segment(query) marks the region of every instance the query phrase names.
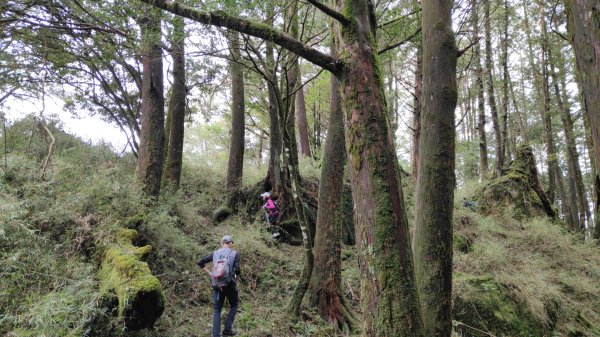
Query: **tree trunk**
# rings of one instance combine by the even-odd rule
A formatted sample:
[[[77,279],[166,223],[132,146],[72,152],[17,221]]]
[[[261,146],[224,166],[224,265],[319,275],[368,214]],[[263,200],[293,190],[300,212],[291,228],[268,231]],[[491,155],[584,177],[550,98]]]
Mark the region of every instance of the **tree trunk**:
[[[417,61],[415,71],[415,82],[413,108],[413,120],[412,127],[413,131],[412,142],[413,147],[412,156],[412,172],[413,178],[417,179],[420,159],[419,146],[421,127],[421,107],[422,89],[423,81],[422,74],[423,52],[422,43],[419,43],[417,50]]]
[[[243,65],[238,62],[241,62],[239,33],[229,30],[229,38],[231,59],[229,63],[231,80],[231,94],[232,98],[231,105],[231,117],[232,121],[231,128],[231,139],[227,175],[226,187],[229,194],[229,205],[235,212],[239,200],[242,185],[243,167],[245,143],[245,125],[244,120],[245,114],[244,91],[244,78]]]
[[[421,161],[416,188],[414,255],[416,277],[424,320],[425,336],[450,337],[452,329],[451,311],[452,307],[452,279],[453,233],[452,224],[455,181],[455,136],[454,113],[457,101],[456,69],[457,55],[451,21],[452,1],[441,1],[423,0],[423,46],[424,50],[423,67],[422,136],[420,142]]]
[[[164,155],[164,110],[162,57],[161,53],[160,10],[147,6],[145,17],[141,19],[142,39],[142,60],[143,64],[142,83],[141,130],[139,152],[137,164],[137,179],[141,186],[144,193],[151,196],[158,196],[160,192]]]
[[[306,108],[303,88],[299,88],[299,89],[296,93],[296,114],[298,129],[298,141],[300,154],[304,157],[311,157],[311,153],[308,134],[308,125],[306,113]],[[298,69],[298,81],[301,82],[301,75],[299,65],[297,65]]]
[[[569,216],[567,223],[571,224],[573,231],[578,232],[584,229],[585,221],[585,213],[583,213],[583,222],[580,222],[579,214],[578,195],[576,180],[575,166],[574,161],[579,159],[576,149],[575,139],[573,133],[573,122],[570,115],[570,111],[567,107],[560,91],[558,79],[555,68],[556,61],[552,56],[552,50],[548,49],[548,60],[551,68],[550,71],[552,79],[554,91],[560,113],[563,130],[566,139],[567,165],[567,175],[569,190],[569,194],[568,201],[570,209],[570,214],[564,216]]]
[[[492,118],[492,122],[495,138],[495,149],[496,153],[495,174],[499,176],[502,174],[501,170],[504,163],[503,153],[501,148],[502,138],[498,116],[498,112],[494,90],[493,66],[492,51],[491,39],[490,4],[490,0],[484,0],[485,16],[484,15],[485,27],[485,61],[487,77],[488,100]]]
[[[395,337],[414,337],[423,336],[420,308],[415,282],[411,246],[397,160],[387,115],[387,108],[378,60],[375,32],[377,26],[374,7],[371,2],[363,0],[344,0],[342,12],[352,16],[347,18],[348,22],[334,36],[341,37],[338,54],[345,55],[346,67],[339,75],[345,114],[345,136],[354,205],[354,213],[358,251],[358,265],[361,276],[361,308],[364,316],[362,329],[364,336]]]
[[[540,26],[542,37],[541,63],[542,75],[542,91],[543,103],[542,118],[544,125],[547,149],[547,158],[549,186],[547,193],[551,203],[555,204],[556,198],[556,192],[558,192],[561,203],[563,215],[568,220],[570,215],[570,211],[564,190],[561,171],[558,165],[558,160],[553,137],[550,105],[549,78],[547,69],[548,65],[547,58],[548,49],[545,19],[545,12],[543,4],[540,1]],[[567,223],[572,226],[572,222]]]
[[[593,141],[595,160],[593,164],[595,168],[593,180],[597,197],[595,211],[595,238],[600,239],[600,196],[600,107],[600,32],[598,28],[600,24],[600,0],[565,0],[568,18],[568,30],[571,36],[571,41],[575,52],[577,68],[581,82],[585,105],[585,110],[589,118],[591,129],[591,137]]]
[[[343,331],[350,331],[353,327],[353,323],[345,306],[343,294],[341,290],[341,236],[343,218],[342,209],[343,185],[345,158],[344,145],[343,113],[339,93],[339,84],[336,77],[331,76],[331,104],[329,122],[329,127],[325,144],[319,189],[319,207],[317,211],[317,221],[314,248],[315,261],[312,273],[309,289],[310,304],[317,307],[318,314],[328,322]]]
[[[276,93],[276,86],[277,80],[274,57],[274,50],[272,42],[266,42],[266,58],[267,66],[271,68],[267,70],[271,78],[267,80],[267,84],[269,108],[269,163],[267,176],[264,180],[263,189],[266,191],[271,191],[272,195],[279,196],[283,191],[283,181],[281,167],[281,161],[282,147],[281,132],[279,124],[279,108],[278,99]],[[272,18],[274,17],[274,9],[272,3],[268,7],[267,18],[268,16],[267,25],[273,26]]]
[[[501,130],[502,134],[501,152],[502,164],[505,164],[508,153],[508,117],[509,95],[509,81],[508,58],[508,50],[509,38],[508,33],[509,17],[508,12],[509,14],[508,0],[504,0],[503,32],[502,45],[501,43],[502,51],[502,56],[501,60],[503,71],[503,90],[502,113],[502,123]]]
[[[579,161],[579,155],[576,148],[576,142],[575,135],[571,132],[572,138],[571,140],[573,147],[568,149],[572,162],[574,178],[577,192],[577,201],[580,214],[579,217],[579,221],[581,225],[581,229],[585,231],[586,223],[591,225],[591,214],[585,188],[583,182],[582,172]],[[560,62],[559,64],[561,97],[564,107],[564,112],[567,113],[566,118],[567,125],[570,125],[570,130],[573,130],[574,123],[572,120],[570,112],[570,105],[566,87],[566,75],[564,63]],[[586,123],[584,121],[584,129]]]
[[[185,122],[185,112],[187,91],[186,86],[185,59],[185,54],[184,41],[185,37],[184,18],[177,16],[173,19],[174,33],[172,45],[173,73],[173,84],[171,89],[172,93],[169,102],[168,110],[169,121],[167,124],[168,130],[167,135],[168,143],[163,185],[170,186],[177,188],[180,182],[182,167],[182,162]]]
[[[486,125],[485,106],[483,71],[481,63],[481,50],[480,43],[477,43],[474,47],[475,54],[474,56],[477,92],[477,103],[478,117],[477,126],[479,137],[479,149],[480,161],[479,165],[480,179],[483,180],[488,177],[488,164],[487,141],[485,126]],[[472,12],[473,40],[479,39],[478,6],[477,0],[471,0]]]
[[[299,317],[301,302],[308,288],[314,264],[313,243],[313,238],[314,232],[309,227],[308,217],[306,213],[306,206],[302,199],[302,194],[300,184],[300,179],[298,153],[295,132],[294,118],[295,106],[295,93],[298,88],[299,70],[298,56],[291,53],[288,55],[284,66],[285,72],[282,78],[286,79],[284,95],[283,94],[280,106],[280,127],[282,132],[284,159],[283,157],[284,171],[289,175],[291,190],[292,201],[295,207],[295,212],[303,235],[304,255],[304,266],[293,294],[288,306],[288,312]],[[284,21],[290,22],[290,35],[296,39],[299,33],[298,10],[298,3],[296,0],[287,10],[286,15],[289,19]]]

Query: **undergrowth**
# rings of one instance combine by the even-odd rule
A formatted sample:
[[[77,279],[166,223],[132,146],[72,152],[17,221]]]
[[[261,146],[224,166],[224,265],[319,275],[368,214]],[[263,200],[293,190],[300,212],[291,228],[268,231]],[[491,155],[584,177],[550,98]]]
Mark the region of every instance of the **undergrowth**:
[[[233,216],[216,226],[210,219],[212,211],[221,204],[225,195],[224,163],[218,160],[208,164],[186,161],[180,189],[175,192],[164,192],[158,200],[151,201],[141,197],[134,181],[135,159],[128,155],[120,157],[104,146],[90,146],[56,130],[58,145],[43,179],[40,173],[46,143],[36,134],[19,137],[18,130],[32,130],[24,124],[18,124],[11,136],[12,147],[0,183],[0,336],[208,336],[211,330],[212,292],[207,274],[194,264],[199,258],[219,247],[220,238],[226,234],[232,235],[241,258],[240,307],[235,325],[240,337],[279,336],[338,336],[342,335],[320,319],[316,311],[304,305],[299,319],[290,319],[285,310],[302,268],[302,248],[281,244],[274,240],[260,220],[250,222],[242,215]],[[492,217],[483,217],[464,205],[478,184],[468,183],[456,194],[454,271],[455,336],[512,336],[507,331],[525,331],[518,336],[600,336],[600,298],[599,294],[600,258],[596,244],[564,230],[558,225],[539,218],[520,222],[502,214]],[[134,228],[140,233],[138,245],[150,244],[153,248],[148,261],[152,271],[161,281],[167,301],[165,311],[152,330],[128,332],[114,314],[114,307],[99,293],[97,277],[101,247],[112,240],[111,232],[120,227]],[[356,309],[360,299],[355,247],[343,246],[342,251],[342,291],[348,303]],[[414,181],[406,175],[403,184],[409,219],[413,219]],[[264,167],[246,166],[244,185],[251,186],[264,177]],[[318,176],[318,163],[303,161],[303,175]],[[463,313],[473,318],[469,321],[462,318]]]

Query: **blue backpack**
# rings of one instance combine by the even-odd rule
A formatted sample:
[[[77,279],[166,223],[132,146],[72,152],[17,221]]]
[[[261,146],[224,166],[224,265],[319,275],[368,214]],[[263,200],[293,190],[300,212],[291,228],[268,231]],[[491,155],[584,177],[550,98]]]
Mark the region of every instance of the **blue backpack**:
[[[235,280],[235,274],[233,271],[233,266],[236,254],[235,250],[228,248],[221,248],[213,253],[213,265],[211,271],[211,283],[214,289],[221,289],[229,284]]]

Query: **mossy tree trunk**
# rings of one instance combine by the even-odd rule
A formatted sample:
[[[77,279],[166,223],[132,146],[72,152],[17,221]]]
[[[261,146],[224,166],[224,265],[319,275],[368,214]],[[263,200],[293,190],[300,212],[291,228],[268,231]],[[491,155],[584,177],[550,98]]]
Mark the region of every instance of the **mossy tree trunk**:
[[[151,7],[146,7],[144,15],[140,20],[142,35],[142,60],[143,64],[142,83],[141,129],[140,142],[137,165],[137,179],[141,186],[144,193],[156,197],[160,192],[164,155],[164,109],[162,56],[160,24],[161,11]]]
[[[177,188],[180,182],[182,167],[183,148],[185,124],[185,113],[187,92],[186,85],[185,60],[185,27],[183,18],[177,16],[173,18],[173,40],[171,46],[171,52],[173,63],[173,83],[171,89],[171,95],[168,108],[168,122],[166,126],[167,151],[163,185]]]
[[[422,336],[422,323],[417,291],[415,286],[412,253],[405,207],[400,182],[399,168],[390,130],[381,72],[378,61],[375,31],[377,26],[375,10],[371,2],[363,0],[341,0],[342,12],[348,15],[347,20],[336,33],[339,37],[338,53],[344,57],[346,68],[339,74],[345,117],[345,137],[354,206],[359,269],[361,276],[361,307],[363,314],[363,334],[367,336],[394,337]]]
[[[315,306],[320,316],[344,332],[352,329],[353,323],[349,313],[345,306],[343,294],[341,292],[341,237],[343,217],[343,184],[345,159],[343,117],[343,113],[339,93],[339,84],[336,77],[332,76],[331,81],[331,101],[329,123],[329,127],[325,144],[319,189],[319,201],[314,248],[315,261],[309,287],[309,297],[311,306]]]
[[[583,93],[586,113],[589,117],[591,134],[593,142],[595,159],[593,164],[595,168],[593,179],[596,193],[595,222],[595,237],[600,239],[600,123],[600,4],[600,0],[563,0],[567,8],[568,24],[568,29],[575,54],[577,69]]]
[[[229,196],[228,201],[228,205],[235,211],[240,198],[240,194],[242,185],[243,167],[245,144],[245,125],[244,121],[245,115],[244,77],[243,66],[241,62],[239,33],[235,31],[229,30],[229,39],[231,60],[229,62],[231,81],[231,139],[227,173],[226,186]]]
[[[451,16],[452,1],[440,1],[424,0],[422,24],[423,30],[423,70],[422,135],[420,143],[421,160],[416,189],[414,253],[416,277],[423,313],[425,336],[449,337],[452,329],[451,315],[453,236],[452,222],[455,180],[455,137],[454,112],[457,102],[456,68],[457,52],[452,31]]]

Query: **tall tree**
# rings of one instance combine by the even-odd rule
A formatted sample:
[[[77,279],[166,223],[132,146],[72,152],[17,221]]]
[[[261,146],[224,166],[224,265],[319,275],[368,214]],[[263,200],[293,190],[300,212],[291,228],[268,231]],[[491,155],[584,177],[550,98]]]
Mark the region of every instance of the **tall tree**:
[[[137,165],[137,178],[145,194],[157,197],[160,191],[164,156],[164,107],[163,84],[163,73],[160,24],[161,24],[161,10],[148,6],[144,6],[145,12],[140,21],[142,32],[142,58],[143,62],[142,87],[141,128],[139,153]]]
[[[550,101],[548,65],[548,53],[547,30],[545,20],[545,9],[543,3],[539,1],[540,12],[541,50],[540,61],[540,65],[542,72],[542,88],[541,88],[543,100],[541,115],[545,132],[547,156],[548,174],[549,185],[547,193],[551,203],[555,202],[557,192],[561,202],[563,215],[566,216],[570,213],[564,190],[561,171],[558,165],[558,155],[555,146],[552,124],[552,117],[550,109],[551,101]],[[571,219],[569,214],[567,220]]]
[[[309,290],[310,304],[316,307],[320,316],[343,331],[353,329],[353,321],[346,307],[344,297],[341,291],[341,234],[343,217],[342,206],[344,169],[345,161],[344,145],[343,114],[337,77],[331,76],[331,96],[329,126],[324,150],[319,189],[319,207],[317,211],[317,219],[314,249],[315,261],[311,278]]]
[[[502,137],[501,133],[495,94],[494,87],[493,66],[491,31],[490,0],[484,0],[484,15],[485,37],[485,59],[488,99],[491,113],[493,129],[495,137],[495,150],[496,154],[495,171],[496,175],[500,175],[504,160],[502,150]]]
[[[173,19],[173,33],[171,45],[171,54],[173,62],[173,83],[171,89],[171,95],[168,107],[166,137],[166,157],[164,177],[164,184],[176,188],[179,186],[182,168],[183,146],[184,139],[186,100],[187,96],[185,62],[185,26],[183,17],[175,16]]]
[[[455,46],[451,15],[452,0],[442,1],[422,0],[423,12],[422,24],[423,30],[423,87],[421,139],[419,144],[421,156],[416,192],[414,250],[415,270],[421,305],[424,315],[424,330],[426,336],[450,337],[452,329],[451,313],[452,309],[452,237],[453,233],[452,224],[455,181],[455,135],[454,112],[457,102],[456,65],[458,52]]]
[[[423,55],[422,43],[420,41],[417,50],[417,59],[415,69],[415,83],[413,97],[413,112],[412,133],[413,131],[412,140],[412,172],[413,178],[417,179],[420,160],[420,156],[419,145],[421,133],[421,105],[422,95],[423,77],[422,73]]]
[[[243,66],[241,63],[240,44],[239,32],[229,30],[230,54],[231,58],[229,62],[231,85],[231,136],[230,149],[228,163],[226,186],[229,194],[229,206],[235,210],[239,201],[242,184],[243,167],[245,144],[245,125],[244,121],[245,115],[244,77]]]
[[[483,69],[481,63],[481,44],[478,42],[474,47],[474,70],[476,78],[477,96],[477,112],[477,128],[479,136],[479,167],[480,179],[485,179],[488,175],[488,163],[487,140],[485,126],[486,126],[485,105],[484,90]],[[479,41],[480,37],[479,36],[479,6],[477,0],[471,0],[471,9],[473,32],[473,40]]]
[[[295,97],[296,115],[298,130],[298,142],[300,154],[304,157],[311,157],[311,151],[309,142],[308,131],[308,125],[306,111],[306,106],[304,94],[304,88],[300,87],[297,91]],[[298,81],[301,82],[302,80],[300,66],[296,65],[298,68]]]
[[[600,239],[600,124],[600,0],[579,1],[575,0],[565,0],[568,18],[568,28],[576,59],[576,63],[583,93],[586,113],[589,117],[591,129],[591,137],[593,141],[595,160],[594,165],[596,169],[593,177],[596,195],[595,220],[595,237]]]

